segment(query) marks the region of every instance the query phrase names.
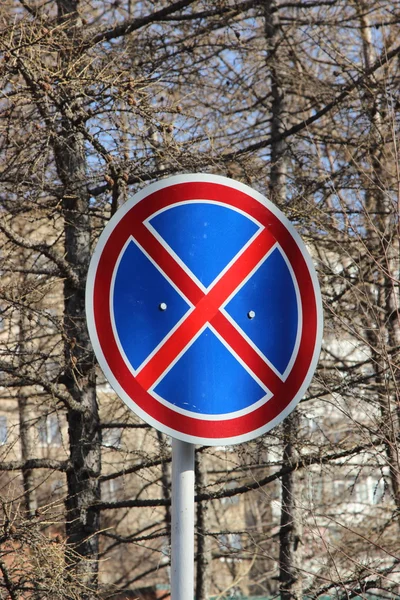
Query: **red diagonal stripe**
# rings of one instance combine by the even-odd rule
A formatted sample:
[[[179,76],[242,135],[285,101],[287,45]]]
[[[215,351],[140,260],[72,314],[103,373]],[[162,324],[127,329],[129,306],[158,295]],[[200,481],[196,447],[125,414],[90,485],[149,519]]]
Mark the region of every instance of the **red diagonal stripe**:
[[[135,239],[162,270],[186,297],[191,303],[195,305],[203,298],[205,294],[197,284],[151,232],[141,223],[137,223],[132,233]]]
[[[199,332],[206,323],[211,321],[222,305],[265,256],[274,244],[275,240],[268,230],[264,229],[237,259],[223,276],[215,284],[206,295],[203,294],[202,298],[198,301],[195,308],[158,350],[148,363],[142,369],[136,378],[143,388],[148,390],[192,340],[195,335]],[[175,276],[175,270],[166,273],[181,290],[180,280],[172,279],[171,275]]]
[[[257,352],[227,318],[224,314],[218,311],[211,321],[213,327],[231,348],[268,389],[275,395],[278,393],[282,386],[282,381]]]

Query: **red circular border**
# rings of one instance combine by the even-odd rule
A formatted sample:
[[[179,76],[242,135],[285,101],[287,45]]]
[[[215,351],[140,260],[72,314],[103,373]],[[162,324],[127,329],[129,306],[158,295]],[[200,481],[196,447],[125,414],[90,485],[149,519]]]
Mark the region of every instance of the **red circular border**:
[[[124,391],[142,411],[156,421],[173,430],[189,436],[208,439],[221,439],[242,436],[261,428],[280,415],[295,397],[307,376],[313,357],[317,340],[317,305],[312,277],[302,252],[289,231],[276,215],[254,198],[237,189],[222,184],[202,181],[176,183],[158,190],[146,196],[131,208],[112,229],[106,241],[97,265],[93,289],[93,301],[94,321],[98,340],[109,369]],[[112,329],[109,301],[112,278],[116,262],[127,239],[134,232],[135,224],[141,223],[159,210],[183,201],[195,201],[200,199],[223,203],[245,212],[257,220],[270,231],[285,253],[294,271],[300,292],[302,312],[302,333],[296,359],[289,375],[282,385],[282,389],[263,405],[252,412],[237,417],[224,420],[206,420],[185,415],[166,406],[141,387],[125,363],[118,348]]]

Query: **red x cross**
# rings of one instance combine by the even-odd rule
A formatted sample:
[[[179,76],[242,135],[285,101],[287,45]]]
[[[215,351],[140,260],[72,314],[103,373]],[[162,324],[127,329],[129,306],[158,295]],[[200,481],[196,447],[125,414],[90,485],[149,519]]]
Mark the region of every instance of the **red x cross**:
[[[211,288],[208,292],[204,293],[198,285],[167,250],[143,224],[139,222],[134,229],[134,236],[136,240],[167,276],[195,307],[173,333],[164,342],[153,356],[138,373],[136,379],[145,390],[149,390],[176,358],[200,331],[208,321],[225,341],[274,395],[282,382],[270,367],[220,310],[223,304],[265,257],[276,241],[269,231],[264,228],[259,233],[224,274]]]

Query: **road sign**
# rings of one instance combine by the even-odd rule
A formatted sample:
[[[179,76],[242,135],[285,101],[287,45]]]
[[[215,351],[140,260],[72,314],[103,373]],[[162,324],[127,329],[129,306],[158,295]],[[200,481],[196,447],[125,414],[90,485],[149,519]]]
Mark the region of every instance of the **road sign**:
[[[98,361],[111,385],[128,406],[147,422],[164,432],[185,442],[218,445],[247,441],[271,429],[293,410],[310,383],[319,356],[322,333],[322,312],[319,286],[311,259],[297,232],[277,207],[246,185],[223,177],[201,174],[171,177],[146,187],[129,200],[112,218],[101,235],[90,264],[87,286],[86,307],[89,332]]]

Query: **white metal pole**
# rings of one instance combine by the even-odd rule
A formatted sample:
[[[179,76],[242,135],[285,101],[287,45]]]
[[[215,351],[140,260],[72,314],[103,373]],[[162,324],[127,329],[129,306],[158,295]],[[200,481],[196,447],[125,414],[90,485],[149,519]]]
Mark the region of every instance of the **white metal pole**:
[[[195,477],[194,473],[195,445],[172,438],[172,489],[171,498],[172,502],[171,513],[171,600],[192,600],[194,596],[194,487]]]

